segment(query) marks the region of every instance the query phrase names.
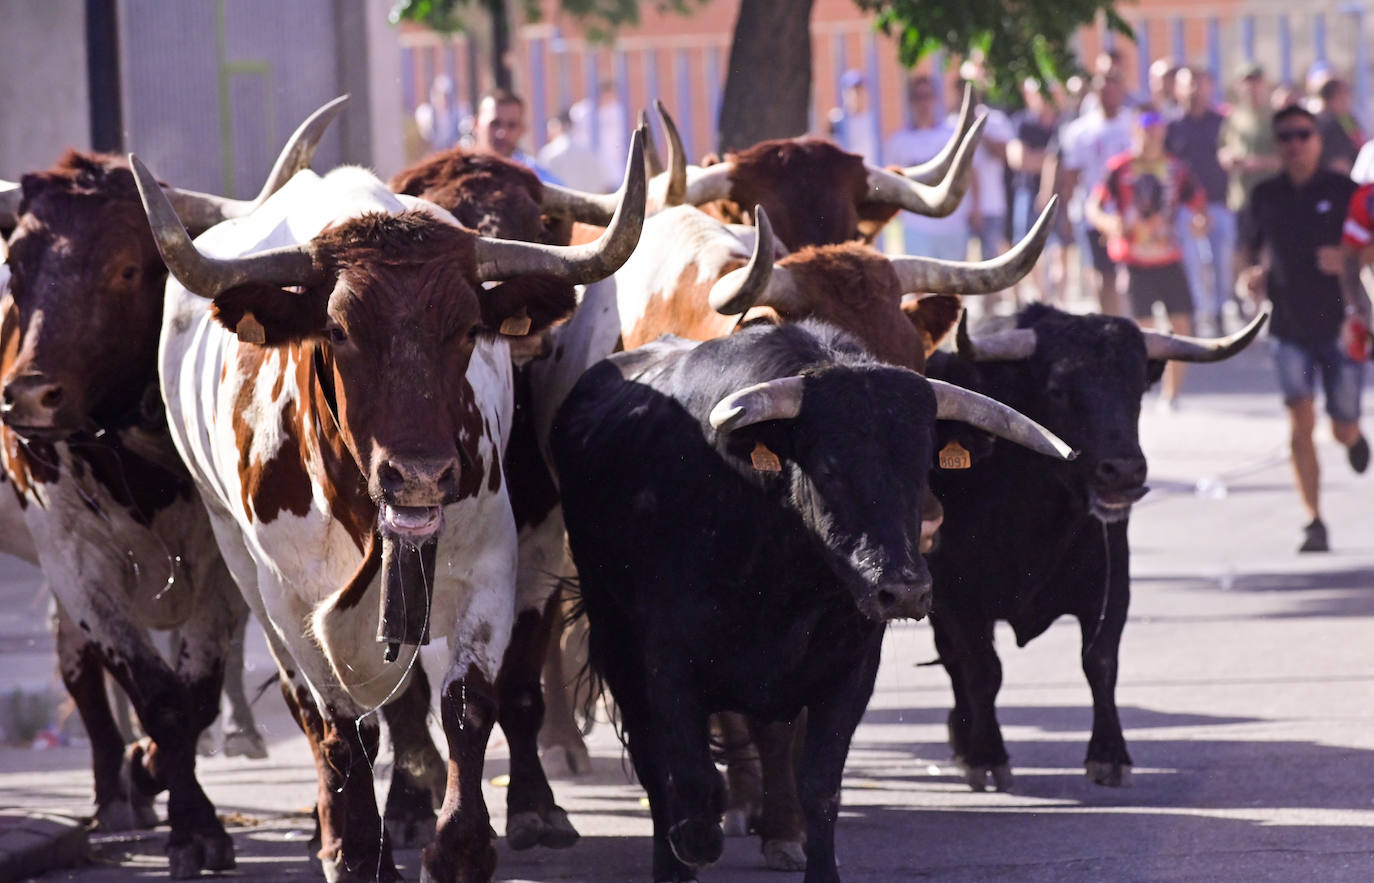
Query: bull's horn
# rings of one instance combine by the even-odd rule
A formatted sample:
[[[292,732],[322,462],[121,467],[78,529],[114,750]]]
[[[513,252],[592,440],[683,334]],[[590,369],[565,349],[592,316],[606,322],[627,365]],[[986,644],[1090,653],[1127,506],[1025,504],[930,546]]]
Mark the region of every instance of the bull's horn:
[[[764,421],[796,418],[800,412],[803,398],[804,378],[800,376],[788,376],[753,385],[737,391],[720,400],[710,412],[708,419],[712,427],[721,432],[729,432]]]
[[[957,208],[965,193],[970,179],[973,156],[986,120],[986,116],[980,116],[960,143],[950,168],[937,185],[928,185],[907,178],[902,175],[871,165],[867,166],[867,193],[865,201],[899,206],[920,215],[942,217],[949,215]]]
[[[308,246],[292,246],[275,249],[236,259],[219,259],[204,255],[195,246],[163,189],[152,174],[135,155],[129,154],[129,162],[159,251],[171,274],[190,292],[210,299],[237,285],[255,282],[284,286],[302,284],[313,276],[313,254]]]
[[[662,122],[668,147],[668,162],[664,194],[662,198],[662,206],[667,207],[683,204],[686,196],[687,188],[687,162],[685,149],[675,122],[660,100],[655,99],[654,106]]]
[[[726,315],[734,315],[746,312],[761,301],[771,287],[770,281],[773,274],[779,272],[786,275],[786,271],[774,267],[774,240],[771,224],[762,206],[757,206],[755,210],[756,224],[756,236],[754,248],[748,264],[725,275],[712,286],[709,296],[709,303],[716,312]],[[790,284],[790,280],[784,280],[779,283],[780,288]]]
[[[633,133],[620,199],[606,229],[597,240],[583,245],[555,246],[483,237],[479,237],[475,244],[478,278],[484,281],[502,280],[525,274],[540,274],[558,277],[574,284],[593,282],[611,275],[628,259],[637,245],[645,214],[646,182],[643,154],[644,132],[638,129]]]
[[[19,205],[22,200],[22,187],[19,183],[0,180],[0,226],[9,227],[15,226],[17,222]]]
[[[957,147],[966,136],[974,121],[973,112],[973,93],[971,84],[966,84],[957,126],[951,138],[937,155],[926,162],[903,169],[903,176],[926,185],[936,185],[945,177],[954,158]]]
[[[1034,354],[1037,344],[1036,330],[1032,329],[1011,329],[992,334],[974,337],[969,334],[967,325],[968,315],[965,311],[961,316],[956,334],[956,351],[959,356],[974,361],[988,362],[997,361],[1015,361],[1029,358]]]
[[[1199,338],[1148,331],[1144,332],[1147,356],[1151,359],[1193,362],[1209,362],[1227,359],[1245,349],[1257,335],[1269,317],[1269,310],[1257,314],[1244,328],[1229,336],[1218,338]]]
[[[723,161],[707,167],[693,166],[686,169],[686,178],[684,202],[689,205],[702,205],[717,200],[729,198],[732,188],[730,177],[735,164],[730,161]]]
[[[165,188],[167,195],[183,224],[190,229],[202,231],[226,219],[245,216],[253,211],[284,185],[298,172],[310,166],[319,142],[328,127],[342,112],[350,101],[350,95],[343,95],[327,103],[306,118],[289,138],[258,195],[252,200],[240,200],[178,188]]]
[[[610,194],[592,193],[550,183],[544,181],[541,208],[547,213],[569,217],[574,221],[601,227],[607,226],[619,206],[625,188]],[[643,138],[646,146],[653,144],[647,123],[642,120],[635,131]]]
[[[1047,242],[1059,197],[1053,196],[1034,226],[1020,242],[1007,252],[993,259],[979,262],[950,261],[916,256],[891,257],[890,262],[898,277],[902,292],[954,294],[987,294],[1008,288],[1030,272]]]
[[[666,168],[653,137],[647,137],[645,144],[645,153],[646,173],[651,179],[663,173]],[[639,127],[646,130],[650,130],[650,123],[647,109],[641,109],[639,113]]]
[[[952,420],[963,422],[1047,456],[1062,460],[1073,460],[1078,453],[1050,431],[1014,409],[983,395],[943,381],[929,380],[937,401],[937,419]]]

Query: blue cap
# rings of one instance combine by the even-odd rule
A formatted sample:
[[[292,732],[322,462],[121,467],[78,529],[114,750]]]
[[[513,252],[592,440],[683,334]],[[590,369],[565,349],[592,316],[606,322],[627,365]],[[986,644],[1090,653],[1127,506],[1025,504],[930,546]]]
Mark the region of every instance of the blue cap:
[[[865,77],[858,69],[849,69],[844,72],[840,78],[840,87],[843,89],[852,89],[865,83]]]

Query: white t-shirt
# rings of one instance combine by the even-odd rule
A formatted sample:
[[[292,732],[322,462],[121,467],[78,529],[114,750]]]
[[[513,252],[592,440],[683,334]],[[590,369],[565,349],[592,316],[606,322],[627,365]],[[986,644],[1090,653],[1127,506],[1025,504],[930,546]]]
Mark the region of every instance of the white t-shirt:
[[[1066,125],[1061,134],[1061,148],[1064,168],[1080,172],[1076,189],[1070,198],[1069,217],[1076,222],[1083,220],[1083,206],[1087,196],[1105,177],[1107,164],[1110,159],[1131,149],[1135,116],[1132,110],[1124,108],[1109,120],[1099,111],[1086,114]]]
[[[575,189],[592,192],[605,192],[605,177],[603,168],[597,154],[579,144],[564,132],[548,143],[538,152],[537,161],[550,171],[562,184]]]
[[[1009,118],[1002,111],[980,105],[974,114],[986,114],[987,118],[979,145],[974,155],[973,172],[977,179],[978,195],[977,203],[980,214],[984,217],[1006,217],[1007,207],[1004,177],[1005,160],[997,157],[986,146],[989,141],[1005,144],[1015,137],[1015,132]],[[952,129],[954,117],[950,123]]]
[[[884,160],[888,164],[906,167],[924,162],[935,156],[951,138],[956,130],[950,120],[944,120],[929,128],[910,128],[898,130],[889,137],[884,147]],[[900,215],[904,228],[917,233],[949,233],[957,231],[967,231],[970,201],[966,198],[952,214],[943,218],[936,218],[919,215],[903,210]]]

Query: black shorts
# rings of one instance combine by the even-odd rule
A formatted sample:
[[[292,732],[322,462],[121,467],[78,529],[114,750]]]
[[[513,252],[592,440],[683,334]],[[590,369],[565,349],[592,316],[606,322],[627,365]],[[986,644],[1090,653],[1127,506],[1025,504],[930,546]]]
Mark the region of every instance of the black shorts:
[[[1128,290],[1134,318],[1147,319],[1152,317],[1153,304],[1157,301],[1162,302],[1168,315],[1192,315],[1193,305],[1188,281],[1182,262],[1157,266],[1129,267],[1129,281]]]
[[[1100,231],[1087,224],[1085,232],[1093,267],[1099,274],[1108,274],[1114,271],[1116,264],[1111,258],[1107,249],[1106,243]]]

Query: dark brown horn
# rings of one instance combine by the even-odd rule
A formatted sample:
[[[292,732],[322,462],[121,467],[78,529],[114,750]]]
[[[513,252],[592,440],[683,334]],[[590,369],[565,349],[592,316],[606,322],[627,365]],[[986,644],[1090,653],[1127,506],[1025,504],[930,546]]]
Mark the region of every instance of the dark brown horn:
[[[129,161],[159,252],[173,277],[192,293],[210,298],[238,285],[255,282],[286,286],[306,283],[313,275],[313,254],[309,246],[289,246],[235,259],[222,259],[206,256],[196,248],[171,203],[153,175],[134,154],[129,154]]]
[[[934,217],[945,217],[957,208],[965,193],[970,179],[973,157],[987,117],[980,116],[960,143],[954,158],[946,174],[937,185],[927,185],[875,166],[866,166],[868,176],[866,202],[895,205],[918,214]]]
[[[771,276],[780,269],[774,266],[774,240],[771,224],[762,206],[756,206],[755,211],[757,233],[751,258],[745,266],[726,274],[712,286],[709,296],[709,303],[716,312],[726,315],[733,315],[746,312],[761,300],[770,287]]]
[[[651,179],[663,173],[666,168],[651,132],[649,117],[647,109],[641,109],[639,113],[639,127],[651,133],[646,139],[645,150],[646,173]]]
[[[328,127],[342,113],[352,98],[348,95],[343,95],[323,105],[303,121],[287,141],[258,195],[253,200],[239,200],[200,192],[169,187],[164,188],[182,223],[189,229],[203,231],[226,219],[245,216],[253,211],[284,185],[298,172],[310,166],[319,142]]]
[[[968,314],[965,310],[961,315],[956,333],[956,351],[959,356],[972,361],[1014,361],[1028,358],[1034,354],[1037,344],[1035,329],[1012,329],[988,335],[973,337],[968,332]]]
[[[607,226],[620,204],[624,189],[610,194],[592,193],[545,182],[541,207],[545,212],[568,217],[575,221],[601,227]],[[636,132],[647,146],[652,144],[652,138],[646,121],[641,120]]]
[[[1033,227],[1022,240],[1006,253],[990,260],[978,262],[949,261],[917,256],[896,256],[889,260],[896,272],[903,292],[954,294],[985,294],[1005,290],[1030,272],[1047,242],[1058,203],[1057,194],[1049,202]]]
[[[644,218],[646,205],[646,181],[643,154],[644,132],[637,128],[633,134],[619,202],[604,233],[594,242],[573,246],[554,246],[485,237],[479,237],[475,245],[478,277],[484,281],[502,280],[525,274],[540,274],[554,276],[576,284],[596,281],[612,274],[628,259],[637,245]]]
[[[1047,456],[1062,460],[1072,460],[1078,455],[1072,448],[1047,429],[1014,409],[983,395],[943,381],[929,380],[937,401],[937,419],[952,420],[963,422]]]
[[[1267,309],[1255,316],[1244,328],[1229,336],[1211,339],[1192,337],[1148,331],[1144,332],[1147,356],[1151,359],[1172,360],[1191,362],[1213,362],[1229,358],[1246,348],[1257,335],[1270,316]]]
[[[712,427],[723,433],[730,432],[746,426],[770,420],[793,419],[799,415],[802,405],[804,378],[800,376],[788,376],[753,385],[737,391],[720,400],[711,410],[708,419]]]
[[[956,130],[950,139],[938,154],[926,162],[903,169],[903,175],[907,178],[923,184],[932,185],[938,184],[946,175],[954,158],[958,146],[966,136],[974,121],[973,112],[973,94],[972,85],[966,83]]]
[[[654,105],[662,123],[668,146],[668,163],[665,190],[662,200],[662,207],[684,204],[687,190],[687,161],[685,149],[675,122],[660,100],[655,99]]]

